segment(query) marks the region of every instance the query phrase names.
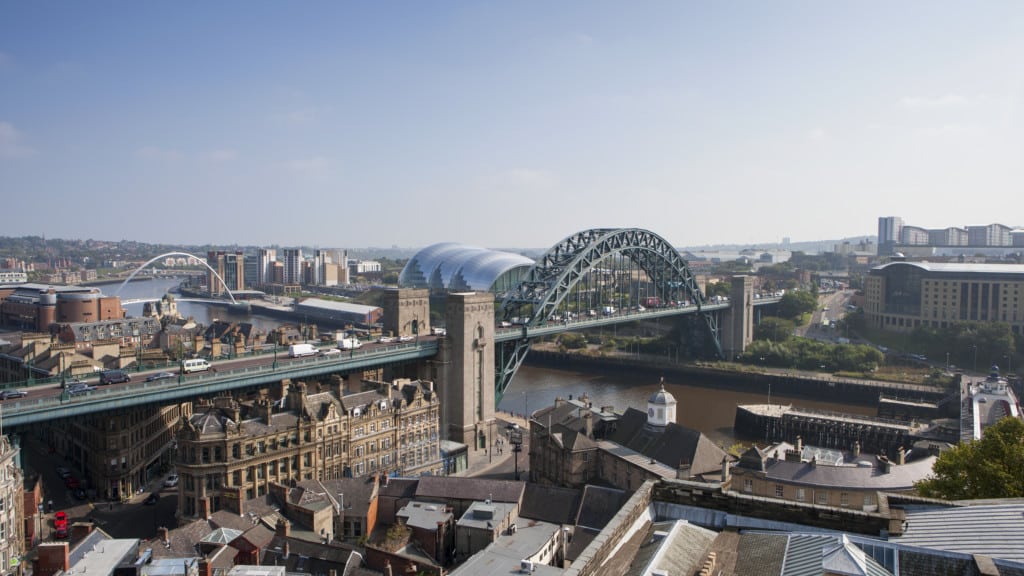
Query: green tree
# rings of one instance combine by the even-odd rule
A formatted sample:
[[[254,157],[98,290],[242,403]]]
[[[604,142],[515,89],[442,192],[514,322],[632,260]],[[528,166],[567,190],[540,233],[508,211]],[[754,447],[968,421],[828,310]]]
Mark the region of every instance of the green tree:
[[[794,290],[786,292],[780,300],[778,306],[780,317],[796,320],[802,316],[815,310],[818,304],[817,299],[812,293],[800,290]]]
[[[767,316],[762,318],[761,322],[755,327],[754,336],[755,340],[762,340],[783,341],[788,340],[793,334],[797,325],[791,320],[775,317]]]
[[[990,498],[1018,498],[1024,496],[1024,422],[1015,418],[1007,417],[986,429],[982,439],[959,445],[940,455],[933,466],[933,475],[916,483],[915,487],[921,495],[952,500]]]

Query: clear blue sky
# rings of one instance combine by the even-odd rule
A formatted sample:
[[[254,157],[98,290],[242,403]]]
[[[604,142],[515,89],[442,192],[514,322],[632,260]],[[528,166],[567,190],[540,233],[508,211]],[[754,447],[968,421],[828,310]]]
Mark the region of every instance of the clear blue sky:
[[[1018,209],[1024,202],[1024,2],[863,1],[597,2],[255,2],[66,2],[1,0],[0,5],[0,234],[178,243],[415,247],[445,240],[495,247],[545,247],[582,228],[635,226],[651,229],[677,245],[795,241],[873,234],[880,215],[902,215],[909,225],[1024,224]]]

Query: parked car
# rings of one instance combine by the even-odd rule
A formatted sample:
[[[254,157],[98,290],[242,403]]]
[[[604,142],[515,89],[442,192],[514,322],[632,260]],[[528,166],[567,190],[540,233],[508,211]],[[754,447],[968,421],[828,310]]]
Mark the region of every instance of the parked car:
[[[56,468],[56,472],[61,479],[66,479],[71,475],[71,471],[67,468],[62,466]]]
[[[180,477],[176,474],[171,474],[164,482],[164,487],[173,487],[177,486]]]
[[[159,372],[148,376],[145,380],[147,382],[157,381],[159,380],[176,378],[177,374],[170,372]]]
[[[0,392],[0,400],[4,400],[23,397],[27,396],[27,392],[22,390],[12,389],[7,389]]]
[[[147,496],[143,502],[144,505],[154,505],[158,503],[160,498],[158,492],[152,492]]]
[[[104,385],[120,383],[130,382],[131,378],[127,373],[121,370],[109,370],[101,373],[99,383],[100,385]]]
[[[54,529],[55,527],[54,537],[59,539],[68,538],[68,519],[67,514],[63,511],[57,511],[54,517]]]

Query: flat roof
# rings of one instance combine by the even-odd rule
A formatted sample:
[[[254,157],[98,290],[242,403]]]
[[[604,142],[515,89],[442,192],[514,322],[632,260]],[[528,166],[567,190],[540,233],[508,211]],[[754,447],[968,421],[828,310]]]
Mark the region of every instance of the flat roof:
[[[307,306],[313,308],[317,308],[364,315],[380,309],[380,307],[344,302],[340,302],[315,298],[305,298],[297,304],[300,306]]]
[[[929,272],[942,273],[973,274],[1017,274],[1024,275],[1024,264],[963,263],[944,263],[920,261],[895,261],[872,268],[872,271],[885,269],[889,267],[904,266],[915,266]]]

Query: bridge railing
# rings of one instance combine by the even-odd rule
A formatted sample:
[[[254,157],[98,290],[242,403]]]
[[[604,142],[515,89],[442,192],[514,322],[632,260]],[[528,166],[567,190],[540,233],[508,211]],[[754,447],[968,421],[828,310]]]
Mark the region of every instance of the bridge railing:
[[[420,348],[422,343],[414,341],[378,346],[367,349],[355,349],[335,355],[294,358],[282,356],[277,364],[271,363],[231,368],[218,368],[216,364],[212,370],[178,375],[174,378],[149,381],[142,379],[119,385],[99,386],[94,390],[73,396],[64,391],[58,394],[41,398],[28,398],[10,399],[0,403],[0,408],[6,415],[64,406],[95,403],[108,404],[119,398],[143,395],[158,391],[228,382],[266,374],[281,374],[282,379],[288,377],[288,372],[296,372],[309,367],[328,367],[334,365],[342,367],[355,359],[367,359],[390,356],[396,353]],[[45,382],[35,381],[32,387],[59,384],[60,378]]]

